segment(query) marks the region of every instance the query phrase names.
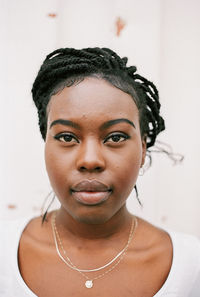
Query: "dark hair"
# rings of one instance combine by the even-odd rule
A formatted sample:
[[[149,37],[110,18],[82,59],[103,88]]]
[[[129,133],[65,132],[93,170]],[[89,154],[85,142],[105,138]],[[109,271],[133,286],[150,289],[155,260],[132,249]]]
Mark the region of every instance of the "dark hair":
[[[61,48],[49,54],[44,61],[40,69],[33,85],[32,92],[34,102],[38,110],[39,122],[40,129],[43,139],[45,140],[47,129],[47,106],[52,95],[57,93],[61,89],[65,87],[70,86],[81,81],[86,77],[93,76],[107,81],[116,87],[131,95],[137,106],[139,111],[140,125],[141,135],[147,138],[147,148],[148,148],[154,145],[157,135],[165,129],[164,121],[160,114],[160,105],[158,92],[154,84],[145,78],[138,74],[135,66],[127,66],[127,57],[121,58],[114,52],[107,48],[87,48],[79,50],[72,48]]]

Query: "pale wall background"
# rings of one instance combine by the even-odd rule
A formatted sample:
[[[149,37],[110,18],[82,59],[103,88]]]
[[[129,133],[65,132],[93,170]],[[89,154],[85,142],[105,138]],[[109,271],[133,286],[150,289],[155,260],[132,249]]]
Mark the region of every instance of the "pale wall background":
[[[128,206],[131,211],[145,218],[158,225],[175,230],[193,233],[200,236],[200,173],[200,157],[199,153],[200,139],[199,135],[200,91],[200,0],[94,0],[10,0],[0,0],[0,38],[1,42],[0,51],[1,58],[0,73],[1,88],[0,129],[1,140],[0,145],[0,218],[15,218],[31,214],[40,214],[40,209],[43,202],[50,189],[43,158],[44,145],[37,126],[37,114],[32,102],[30,92],[32,83],[40,66],[46,54],[59,47],[73,47],[106,46],[115,50],[121,55],[125,55],[129,57],[130,64],[135,64],[141,74],[151,79],[159,87],[162,106],[162,113],[166,120],[167,131],[162,133],[159,139],[170,144],[175,152],[181,152],[186,158],[181,165],[173,166],[168,158],[158,154],[154,156],[153,165],[138,181],[139,194],[144,206],[142,211],[135,200],[134,192],[128,200]],[[116,20],[119,16],[126,24],[120,36],[116,36]],[[55,13],[55,17],[49,16]]]

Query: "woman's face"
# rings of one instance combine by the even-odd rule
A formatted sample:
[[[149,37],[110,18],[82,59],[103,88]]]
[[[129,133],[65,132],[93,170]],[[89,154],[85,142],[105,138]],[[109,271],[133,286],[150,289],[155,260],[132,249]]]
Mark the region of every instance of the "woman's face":
[[[116,88],[107,82],[96,78],[86,78],[77,85],[65,88],[52,97],[48,106],[48,125],[46,138],[45,153],[46,166],[50,181],[54,191],[60,202],[62,207],[70,216],[79,221],[93,224],[106,222],[122,209],[128,196],[133,188],[136,182],[139,170],[144,161],[145,155],[145,142],[141,138],[139,124],[139,117],[138,110],[131,96]]]

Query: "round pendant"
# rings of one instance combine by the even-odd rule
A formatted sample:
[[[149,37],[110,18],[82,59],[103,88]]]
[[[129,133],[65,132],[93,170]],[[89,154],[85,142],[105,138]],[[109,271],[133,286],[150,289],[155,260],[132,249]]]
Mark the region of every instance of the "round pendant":
[[[87,280],[85,283],[86,288],[92,288],[93,286],[93,281],[91,280]]]

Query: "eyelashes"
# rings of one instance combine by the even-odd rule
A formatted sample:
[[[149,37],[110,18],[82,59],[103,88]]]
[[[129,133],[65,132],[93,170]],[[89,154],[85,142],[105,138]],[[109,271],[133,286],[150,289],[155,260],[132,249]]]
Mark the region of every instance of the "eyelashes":
[[[80,143],[80,142],[76,136],[74,134],[70,133],[60,133],[56,135],[55,134],[54,138],[59,141],[61,142],[70,143]]]
[[[113,133],[107,137],[105,139],[103,142],[104,143],[120,143],[130,138],[130,136],[127,136],[129,135],[122,133],[117,132]]]
[[[130,136],[125,133],[119,132],[115,132],[110,134],[103,140],[103,144],[107,144],[105,143],[111,144],[115,144],[123,142],[131,138],[130,137]],[[55,139],[61,142],[71,144],[80,143],[79,139],[72,133],[68,133],[64,132],[66,133],[60,133],[54,136],[54,140]]]

